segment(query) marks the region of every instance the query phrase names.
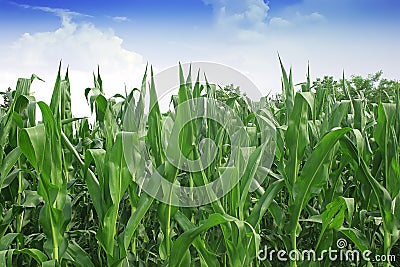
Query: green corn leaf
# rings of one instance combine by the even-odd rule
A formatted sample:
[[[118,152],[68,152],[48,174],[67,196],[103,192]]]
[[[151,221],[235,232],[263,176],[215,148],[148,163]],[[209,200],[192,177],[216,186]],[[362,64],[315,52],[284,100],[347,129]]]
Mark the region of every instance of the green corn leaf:
[[[345,138],[340,141],[344,151],[350,155],[356,162],[359,161],[359,165],[356,171],[357,177],[362,182],[366,182],[371,186],[372,190],[378,201],[378,206],[380,213],[382,217],[384,230],[386,235],[392,235],[399,236],[399,223],[392,211],[392,200],[389,193],[372,175],[368,167],[363,159],[359,159],[356,147],[354,145],[350,139]]]
[[[293,108],[295,100],[294,89],[292,79],[292,72],[290,68],[290,73],[288,77],[287,73],[280,58],[279,54],[278,54],[282,75],[282,86],[283,86],[282,90],[284,93],[286,109],[286,117],[287,117],[286,121],[288,121],[292,113]]]
[[[203,233],[212,227],[237,220],[233,217],[227,215],[215,214],[211,214],[208,219],[203,222],[200,226],[196,227],[184,232],[175,242],[171,250],[171,255],[174,255],[169,258],[169,266],[179,266],[186,252],[197,236]]]
[[[17,147],[7,154],[2,163],[0,166],[0,188],[3,188],[3,183],[10,172],[20,157],[21,153],[21,151],[19,147]]]
[[[23,212],[23,210],[21,206],[13,205],[13,207],[3,213],[2,217],[0,217],[0,237],[3,238],[6,232],[10,225],[17,216]],[[3,244],[3,240],[2,242],[0,244]]]
[[[371,248],[368,240],[366,236],[359,230],[354,228],[350,228],[342,227],[338,229],[338,230],[353,242],[357,248],[358,249],[363,252],[364,251]]]
[[[0,251],[7,250],[18,236],[20,236],[20,234],[18,233],[9,233],[5,235],[0,239]]]
[[[378,107],[378,113],[377,124],[374,133],[374,137],[379,146],[380,152],[383,158],[384,177],[386,188],[388,189],[391,196],[393,198],[397,195],[400,190],[400,176],[396,175],[396,172],[393,168],[391,162],[393,161],[399,165],[400,159],[399,153],[400,149],[398,143],[398,133],[397,137],[394,129],[394,125],[396,114],[396,104],[384,104],[380,103]]]
[[[42,102],[37,103],[41,110],[44,123],[40,125],[20,131],[18,143],[23,153],[38,173],[40,178],[38,192],[43,198],[45,203],[40,212],[39,221],[47,238],[45,245],[46,252],[58,263],[67,248],[67,241],[64,236],[67,225],[71,217],[71,203],[70,198],[67,194],[66,189],[67,182],[63,173],[63,168],[61,140],[61,125],[60,120],[55,119],[48,105]]]
[[[102,207],[104,214],[102,224],[96,236],[102,246],[108,255],[112,257],[114,254],[114,246],[117,228],[116,228],[118,217],[119,204],[129,185],[133,180],[127,165],[124,155],[123,147],[125,144],[123,135],[133,135],[133,133],[125,133],[117,133],[115,144],[110,151],[106,153],[104,162],[103,164],[104,182],[100,182],[100,188],[103,193],[108,193],[110,197],[103,198],[104,207]]]
[[[76,242],[73,241],[69,243],[68,247],[64,256],[65,259],[67,259],[72,262],[75,266],[80,267],[93,267],[95,266],[88,255]]]
[[[7,262],[6,258],[7,254],[8,251],[6,250],[2,250],[4,251],[0,251],[0,265],[3,266],[7,266]]]
[[[193,245],[199,253],[201,257],[204,261],[209,267],[215,267],[219,266],[219,263],[217,259],[216,255],[211,252],[206,248],[204,243],[198,235],[193,242]],[[184,231],[188,231],[194,228],[195,228],[195,226],[182,212],[178,211],[175,215],[174,217],[180,226],[181,226]]]
[[[341,123],[347,114],[350,105],[350,101],[348,100],[341,100],[338,105],[333,109],[329,124],[329,130],[334,128],[336,127],[340,127],[341,125]]]
[[[157,98],[157,94],[155,88],[154,77],[153,73],[153,69],[151,66],[151,73],[150,96],[150,107],[151,109],[149,113],[148,120],[148,131],[147,135],[150,146],[152,150],[152,154],[154,155],[155,159],[155,165],[157,169],[161,165],[165,158],[164,154],[164,150],[161,143],[161,124],[162,120],[158,102]]]
[[[145,73],[144,74],[140,91],[139,99],[137,103],[136,107],[134,111],[134,122],[136,126],[137,131],[141,137],[144,132],[146,126],[145,123],[144,117],[145,103],[146,89],[147,89],[146,85],[147,81],[146,82],[147,77],[148,65],[146,65]]]
[[[258,224],[259,224],[262,218],[268,209],[270,205],[276,196],[281,190],[284,184],[284,180],[278,180],[268,186],[266,190],[262,196],[261,196],[256,204],[253,209],[250,215],[247,219],[247,222],[251,224],[255,229]]]
[[[84,172],[85,170],[86,183],[88,187],[88,190],[93,202],[96,212],[100,219],[102,219],[104,215],[104,211],[105,203],[103,202],[104,198],[104,194],[102,190],[104,181],[103,170],[103,164],[105,156],[105,151],[101,149],[88,149],[86,152],[85,159]],[[95,162],[99,179],[95,176],[93,172],[88,168],[92,162]]]
[[[342,227],[345,217],[346,204],[346,200],[342,197],[338,197],[326,206],[326,210],[321,214],[322,222],[322,227],[317,243],[315,251],[318,251],[319,247],[320,244],[325,233],[328,229],[337,229],[341,227]]]
[[[48,261],[42,262],[42,267],[56,267],[57,265],[57,264],[55,260],[50,260]]]
[[[128,249],[130,243],[133,235],[142,220],[145,216],[149,209],[153,203],[154,198],[151,197],[145,193],[142,193],[138,202],[138,204],[134,212],[129,219],[127,225],[126,223],[125,231],[119,236],[120,244],[122,241],[122,245],[123,243],[125,249]]]
[[[31,248],[25,248],[20,250],[15,250],[14,249],[13,254],[24,254],[29,256],[35,260],[38,264],[42,264],[42,263],[47,261],[48,259],[48,257],[41,251],[37,249]]]
[[[306,147],[309,143],[308,131],[308,127],[307,123],[308,119],[308,112],[309,108],[312,108],[312,96],[308,93],[297,93],[296,96],[292,115],[289,120],[287,129],[285,137],[286,141],[286,145],[288,149],[288,161],[285,170],[287,178],[287,185],[290,191],[296,181],[300,167],[300,163],[303,159]]]
[[[298,179],[293,186],[293,204],[289,207],[291,218],[290,222],[291,226],[291,231],[295,231],[300,214],[307,204],[311,197],[319,193],[323,186],[327,181],[327,166],[331,161],[333,151],[338,140],[351,130],[348,127],[343,129],[339,129],[333,130],[324,136],[319,143],[305,164]]]
[[[58,72],[52,96],[50,105],[50,109],[52,113],[57,118],[61,118],[60,116],[61,94],[62,94],[61,90],[61,60],[59,64]]]
[[[241,193],[239,205],[239,217],[240,219],[244,219],[244,207],[247,201],[247,197],[250,189],[251,184],[253,180],[257,170],[260,165],[265,149],[266,143],[264,145],[260,146],[254,151],[251,154],[247,163],[247,165],[244,173],[240,181],[240,193]]]

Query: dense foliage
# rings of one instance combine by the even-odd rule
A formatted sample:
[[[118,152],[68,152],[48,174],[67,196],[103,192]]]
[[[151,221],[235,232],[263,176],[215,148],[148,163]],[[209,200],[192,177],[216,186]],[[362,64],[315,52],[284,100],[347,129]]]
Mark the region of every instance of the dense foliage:
[[[252,102],[235,87],[220,88],[195,81],[179,72],[181,83],[178,95],[172,97],[170,111],[162,115],[158,106],[152,70],[146,71],[141,88],[109,99],[105,98],[100,74],[94,75],[94,87],[86,89],[84,94],[95,118],[93,122],[86,118],[72,118],[69,75],[62,78],[59,70],[50,105],[36,101],[30,90],[31,83],[38,77],[19,79],[15,90],[2,93],[6,100],[0,108],[0,266],[184,266],[287,266],[289,262],[281,262],[277,259],[257,260],[257,253],[264,248],[294,250],[313,249],[318,252],[337,246],[336,240],[347,239],[349,249],[370,250],[373,255],[398,255],[394,260],[383,262],[332,262],[327,258],[318,262],[290,260],[290,266],[395,266],[399,264],[400,246],[400,86],[398,82],[381,78],[382,72],[363,78],[358,76],[337,81],[328,76],[311,83],[309,78],[296,90],[291,77],[282,66],[282,94]],[[168,181],[192,187],[204,185],[216,179],[220,172],[238,173],[235,167],[225,165],[233,145],[220,124],[208,119],[193,120],[180,132],[179,147],[191,159],[199,158],[196,142],[205,138],[214,140],[218,152],[213,164],[196,173],[189,173],[170,164],[162,148],[163,139],[161,127],[167,121],[173,127],[183,115],[177,108],[180,103],[199,97],[217,99],[232,108],[243,123],[243,128],[250,137],[248,164],[239,182],[228,194],[212,203],[199,207],[176,207],[154,199],[142,190],[138,182],[150,162]],[[267,123],[274,123],[276,130],[276,148],[271,169],[263,167],[263,158],[267,152],[263,121],[258,119],[267,115],[272,114]],[[133,174],[123,153],[124,137],[131,141],[136,166]],[[251,190],[254,176],[265,177],[256,191]],[[151,113],[145,113],[145,93],[150,94]],[[132,112],[134,120],[129,124],[124,122],[126,112]],[[37,122],[37,106],[42,114],[42,121]]]

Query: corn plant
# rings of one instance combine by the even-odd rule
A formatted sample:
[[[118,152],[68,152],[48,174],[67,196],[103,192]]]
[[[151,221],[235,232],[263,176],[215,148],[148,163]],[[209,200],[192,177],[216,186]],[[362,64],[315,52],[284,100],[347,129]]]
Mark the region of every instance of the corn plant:
[[[357,76],[337,81],[328,75],[312,82],[309,66],[304,84],[294,84],[291,69],[287,71],[279,57],[282,76],[282,93],[252,101],[233,85],[222,87],[210,83],[199,69],[195,76],[191,67],[186,73],[180,64],[176,74],[179,79],[177,94],[172,96],[168,111],[161,112],[157,90],[160,86],[151,66],[146,67],[141,86],[107,98],[99,69],[93,75],[94,86],[83,91],[93,118],[73,118],[68,68],[62,78],[60,65],[50,104],[36,101],[30,89],[32,82],[44,82],[35,75],[28,79],[19,79],[15,89],[0,93],[5,100],[0,111],[0,266],[289,266],[396,266],[400,259],[391,257],[381,263],[362,259],[345,262],[328,258],[317,260],[298,257],[305,249],[313,249],[318,255],[330,248],[338,248],[338,240],[347,240],[347,248],[362,251],[371,251],[372,255],[400,255],[400,152],[399,139],[400,125],[399,82],[383,79],[381,72],[364,78]],[[294,251],[296,257],[284,262],[266,257],[264,261],[259,257],[264,247]]]

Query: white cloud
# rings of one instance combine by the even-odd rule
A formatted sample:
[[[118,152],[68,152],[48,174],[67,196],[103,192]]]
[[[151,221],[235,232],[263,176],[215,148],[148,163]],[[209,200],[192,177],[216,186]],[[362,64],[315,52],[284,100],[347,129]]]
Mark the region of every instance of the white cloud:
[[[56,76],[58,64],[62,58],[64,72],[67,63],[70,67],[71,92],[75,102],[73,108],[75,114],[89,114],[84,99],[84,88],[93,86],[93,80],[92,71],[97,69],[99,64],[106,94],[110,96],[118,92],[122,93],[126,82],[128,89],[140,85],[140,80],[145,68],[145,64],[142,56],[122,47],[123,40],[114,34],[112,30],[100,30],[90,23],[76,23],[71,20],[71,16],[76,16],[75,12],[58,9],[40,7],[40,10],[46,10],[61,17],[62,25],[55,31],[32,33],[25,33],[12,44],[3,44],[0,51],[2,62],[0,66],[0,88],[14,87],[18,77],[29,77],[33,73],[44,79],[46,83],[37,82],[33,83],[33,89],[36,93],[36,97],[41,100],[49,101]],[[39,9],[35,7],[28,7],[34,9]]]
[[[288,18],[278,17],[274,17],[269,20],[269,25],[273,28],[284,28],[300,26],[317,24],[326,21],[325,17],[321,14],[319,12],[315,12],[308,14],[304,15],[299,12],[295,12],[297,13],[293,17],[293,15]]]
[[[307,26],[325,21],[325,17],[321,13],[317,12],[310,13],[305,15],[297,11],[270,18],[268,15],[270,9],[268,3],[262,0],[203,0],[204,3],[212,5],[217,28],[220,32],[222,34],[231,39],[233,38],[239,41],[254,41],[258,42],[264,38],[268,38],[272,33],[268,30],[293,29],[298,29],[299,26]]]
[[[297,12],[296,15],[296,21],[301,22],[316,23],[325,21],[325,17],[321,14],[318,12],[314,12],[310,14],[306,15],[302,15],[301,13]]]
[[[248,30],[253,30],[260,31],[265,29],[266,23],[266,19],[268,14],[269,8],[268,4],[261,0],[233,0],[229,1],[221,0],[203,0],[204,3],[212,5],[214,13],[218,26],[232,28]]]
[[[62,8],[55,8],[44,6],[33,6],[25,4],[20,4],[13,2],[11,2],[12,4],[21,8],[28,9],[37,10],[53,14],[61,18],[63,23],[68,23],[74,17],[93,17],[90,15],[86,14],[77,12]]]
[[[275,27],[279,28],[283,27],[287,27],[291,26],[291,23],[287,20],[280,17],[274,17],[270,19],[269,24],[271,27]]]
[[[116,22],[127,22],[131,20],[127,17],[123,16],[116,16],[111,18]]]

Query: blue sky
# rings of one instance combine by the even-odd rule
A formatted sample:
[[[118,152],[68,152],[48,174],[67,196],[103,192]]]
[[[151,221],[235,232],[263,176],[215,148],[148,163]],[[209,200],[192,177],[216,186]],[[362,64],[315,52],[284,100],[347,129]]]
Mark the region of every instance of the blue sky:
[[[280,92],[280,76],[277,53],[281,54],[285,64],[293,67],[295,81],[300,82],[304,80],[308,60],[310,62],[312,78],[327,75],[339,77],[344,69],[347,76],[354,74],[364,75],[383,69],[385,77],[399,79],[400,73],[397,63],[400,59],[400,38],[397,33],[400,28],[400,1],[394,0],[269,0],[161,0],[101,1],[62,1],[58,0],[36,1],[17,0],[13,1],[0,0],[0,59],[0,89],[15,85],[16,78],[34,73],[45,79],[47,83],[35,83],[38,98],[47,99],[54,80],[58,62],[61,58],[65,66],[70,65],[73,95],[77,100],[76,113],[88,113],[81,102],[83,90],[92,83],[91,72],[100,64],[108,95],[121,92],[126,84],[129,88],[137,85],[148,61],[158,72],[179,62],[208,61],[229,65],[244,73],[266,92]]]

